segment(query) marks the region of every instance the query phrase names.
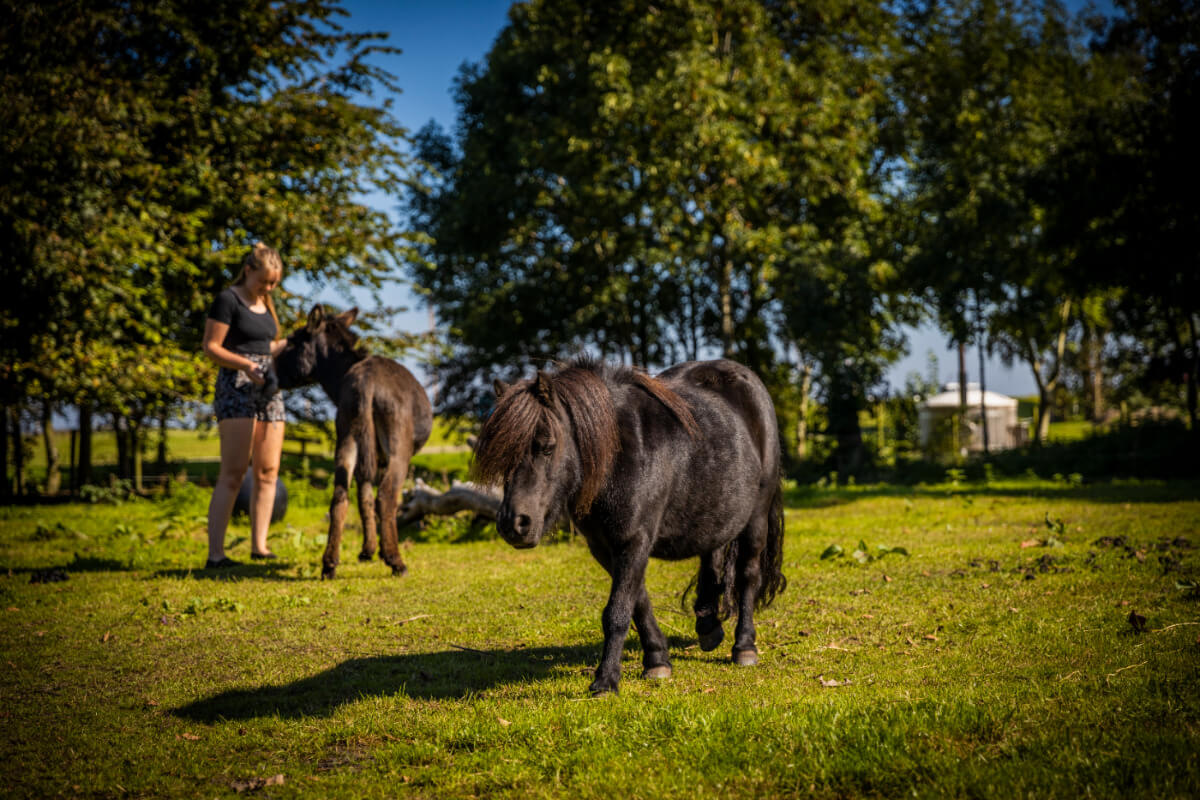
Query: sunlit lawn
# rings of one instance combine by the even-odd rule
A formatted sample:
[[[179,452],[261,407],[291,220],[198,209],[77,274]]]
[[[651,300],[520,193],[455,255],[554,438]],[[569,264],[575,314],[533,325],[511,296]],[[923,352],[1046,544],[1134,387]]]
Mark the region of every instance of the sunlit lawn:
[[[1200,589],[1200,483],[1110,483],[1080,487],[1021,481],[983,485],[793,491],[788,501],[785,593],[759,617],[760,667],[734,669],[725,650],[702,654],[678,600],[695,563],[653,563],[649,576],[652,600],[672,644],[675,677],[659,684],[641,680],[636,636],[629,636],[621,695],[592,700],[585,693],[599,651],[607,578],[578,539],[517,552],[495,539],[458,544],[411,541],[404,551],[411,572],[395,580],[381,563],[358,564],[356,533],[347,536],[338,581],[318,581],[326,494],[293,486],[294,503],[271,539],[283,561],[218,575],[202,570],[204,491],[182,488],[168,502],[0,508],[0,645],[7,668],[0,676],[0,757],[8,796],[228,796],[257,789],[264,796],[430,797],[967,796],[990,797],[1193,797],[1200,793]],[[233,556],[247,556],[244,522],[231,531]],[[844,555],[820,560],[833,543]]]

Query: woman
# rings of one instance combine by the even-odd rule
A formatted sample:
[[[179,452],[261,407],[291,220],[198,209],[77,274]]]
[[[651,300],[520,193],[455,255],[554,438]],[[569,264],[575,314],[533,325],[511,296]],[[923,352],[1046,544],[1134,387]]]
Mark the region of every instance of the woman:
[[[276,557],[267,547],[267,532],[273,507],[284,434],[284,406],[276,386],[267,386],[272,357],[282,349],[287,341],[278,337],[279,325],[270,292],[281,282],[282,262],[277,251],[260,242],[245,256],[239,278],[217,296],[208,315],[203,340],[204,353],[219,366],[214,399],[220,439],[220,471],[208,511],[209,552],[205,568],[226,568],[240,565],[225,555],[224,542],[233,507],[249,463],[254,465],[250,514],[252,559],[272,559]]]

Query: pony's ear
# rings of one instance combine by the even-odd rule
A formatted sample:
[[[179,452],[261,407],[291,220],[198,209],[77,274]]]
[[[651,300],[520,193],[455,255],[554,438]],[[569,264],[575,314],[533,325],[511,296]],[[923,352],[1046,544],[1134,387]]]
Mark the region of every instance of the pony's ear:
[[[533,392],[536,398],[544,405],[549,406],[553,404],[553,388],[550,378],[543,372],[539,370],[533,384]]]
[[[348,327],[355,321],[359,312],[357,306],[336,316],[335,320]]]
[[[313,328],[317,327],[326,317],[323,305],[318,304],[313,307],[309,313],[307,323],[308,327]]]
[[[494,379],[493,384],[493,388],[497,401],[510,390],[511,386],[500,379]]]

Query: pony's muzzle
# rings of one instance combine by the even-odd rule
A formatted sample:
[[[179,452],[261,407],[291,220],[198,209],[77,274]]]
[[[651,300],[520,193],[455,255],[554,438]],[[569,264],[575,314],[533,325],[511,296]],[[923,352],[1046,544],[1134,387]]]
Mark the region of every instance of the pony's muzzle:
[[[534,547],[537,543],[537,538],[531,535],[533,531],[533,520],[530,515],[514,512],[509,506],[503,505],[498,513],[497,518],[497,527],[501,535],[510,545],[521,549]]]

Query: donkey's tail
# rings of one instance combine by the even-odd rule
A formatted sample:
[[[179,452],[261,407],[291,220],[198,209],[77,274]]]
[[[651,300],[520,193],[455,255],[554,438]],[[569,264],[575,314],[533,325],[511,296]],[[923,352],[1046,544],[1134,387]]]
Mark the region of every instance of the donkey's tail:
[[[351,424],[352,433],[358,446],[358,457],[356,469],[356,476],[371,482],[377,480],[378,462],[374,413],[373,393],[368,385],[359,387],[356,398],[356,407]]]
[[[782,571],[783,559],[784,519],[782,485],[780,481],[776,481],[775,489],[770,504],[768,515],[767,540],[759,556],[761,582],[756,601],[756,607],[763,608],[769,606],[777,594],[782,593],[786,588],[787,580]]]

